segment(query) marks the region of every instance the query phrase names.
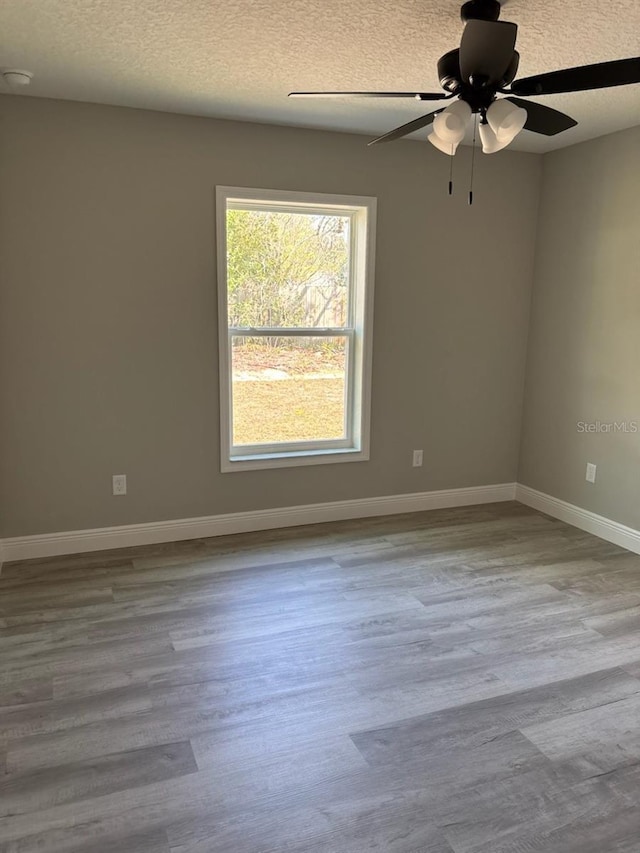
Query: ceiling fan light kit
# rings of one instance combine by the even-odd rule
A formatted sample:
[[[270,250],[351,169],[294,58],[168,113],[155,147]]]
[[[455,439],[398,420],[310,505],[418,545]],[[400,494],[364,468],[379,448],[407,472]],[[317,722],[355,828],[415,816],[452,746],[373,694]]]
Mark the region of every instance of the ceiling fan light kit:
[[[485,124],[480,124],[479,129],[479,134],[483,153],[488,154],[496,153],[506,147],[510,143],[506,140],[500,140],[495,133],[488,122]]]
[[[428,140],[432,145],[443,153],[448,155],[453,156],[457,149],[459,142],[448,142],[441,138],[435,131],[431,131],[427,137]]]
[[[528,117],[527,110],[517,106],[506,99],[501,99],[493,102],[486,112],[486,118],[489,125],[499,141],[506,141],[507,145],[517,136],[524,127]]]
[[[433,129],[427,138],[435,147],[447,154],[453,155],[464,137],[467,126],[472,115],[471,107],[466,102],[459,100],[450,105],[436,116],[433,122]]]
[[[480,124],[479,130],[483,153],[490,154],[499,151],[508,146],[524,127],[528,118],[527,110],[505,99],[501,99],[493,102],[488,108]],[[433,121],[433,129],[427,139],[439,150],[446,154],[453,156],[464,136],[473,114],[472,109],[466,101],[458,100],[436,115]]]
[[[640,56],[555,71],[516,80],[520,57],[515,48],[518,28],[516,24],[499,20],[501,8],[499,0],[467,0],[460,9],[464,27],[460,47],[444,54],[438,62],[438,76],[444,93],[422,92],[290,92],[291,97],[335,97],[412,98],[424,101],[456,100],[444,110],[440,109],[405,124],[371,141],[369,145],[395,140],[433,124],[428,140],[439,150],[448,155],[454,155],[472,115],[479,116],[479,133],[484,153],[494,153],[508,146],[522,130],[552,136],[576,126],[577,122],[569,116],[537,102],[525,102],[520,98],[607,88],[640,83]]]

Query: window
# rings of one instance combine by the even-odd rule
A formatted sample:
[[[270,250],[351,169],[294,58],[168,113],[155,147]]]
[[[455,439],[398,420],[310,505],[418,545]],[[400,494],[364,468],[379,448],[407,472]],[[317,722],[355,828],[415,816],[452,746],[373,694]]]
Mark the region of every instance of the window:
[[[374,240],[376,201],[372,198],[217,187],[217,232],[220,356],[221,470],[225,471],[364,460],[369,454],[369,429]]]

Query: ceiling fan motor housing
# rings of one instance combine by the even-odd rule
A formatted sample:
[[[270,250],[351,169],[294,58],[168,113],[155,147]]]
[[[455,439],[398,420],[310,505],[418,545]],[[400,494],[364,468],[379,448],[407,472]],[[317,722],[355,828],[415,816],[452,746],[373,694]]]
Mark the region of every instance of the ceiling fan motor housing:
[[[446,53],[439,59],[437,68],[439,81],[444,90],[453,93],[459,93],[472,87],[465,86],[461,78],[459,55],[459,49],[455,49]],[[501,87],[506,85],[513,80],[517,71],[519,63],[519,53],[514,51],[513,56],[508,68],[506,70],[501,81],[493,87],[493,95]],[[485,97],[479,99],[484,103]],[[486,90],[482,93],[486,96]]]
[[[438,61],[437,70],[441,86],[448,92],[456,92],[460,87],[460,79],[459,48],[446,52]]]

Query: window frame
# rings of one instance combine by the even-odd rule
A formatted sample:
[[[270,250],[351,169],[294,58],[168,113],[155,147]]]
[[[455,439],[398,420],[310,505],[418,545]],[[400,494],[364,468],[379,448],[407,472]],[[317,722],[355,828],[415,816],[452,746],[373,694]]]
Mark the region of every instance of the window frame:
[[[370,450],[371,373],[376,211],[376,201],[373,197],[221,186],[216,186],[216,230],[219,360],[219,385],[221,472],[225,472],[369,460]],[[334,328],[244,328],[228,327],[226,215],[228,207],[236,204],[243,209],[270,210],[350,217],[350,281],[348,326]],[[345,399],[346,438],[326,440],[238,446],[244,452],[237,452],[232,443],[233,427],[231,344],[233,336],[279,336],[345,337],[348,342]]]

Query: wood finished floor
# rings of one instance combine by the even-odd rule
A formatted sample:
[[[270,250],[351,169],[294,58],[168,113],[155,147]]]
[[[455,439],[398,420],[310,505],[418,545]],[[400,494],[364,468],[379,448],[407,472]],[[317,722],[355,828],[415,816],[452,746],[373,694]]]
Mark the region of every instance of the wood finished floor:
[[[0,578],[0,853],[483,853],[639,853],[640,841],[640,557],[517,504],[507,503],[4,565]]]

